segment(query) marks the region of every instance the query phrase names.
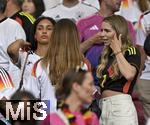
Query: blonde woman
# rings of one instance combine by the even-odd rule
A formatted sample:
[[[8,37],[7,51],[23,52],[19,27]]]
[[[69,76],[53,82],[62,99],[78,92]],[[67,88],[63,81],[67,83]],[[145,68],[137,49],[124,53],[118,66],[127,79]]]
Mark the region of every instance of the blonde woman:
[[[130,96],[133,90],[134,85],[139,71],[140,65],[140,54],[138,50],[130,43],[132,43],[129,37],[128,29],[126,20],[122,17],[120,16],[115,15],[108,17],[104,18],[102,25],[101,32],[101,39],[103,39],[104,43],[105,46],[101,57],[101,61],[97,69],[97,75],[100,79],[100,85],[102,94],[100,102],[100,106],[102,110],[102,116],[101,114],[102,124],[105,125],[113,125],[111,124],[120,125],[130,125],[128,124],[136,125],[138,124],[137,115],[131,96]]]

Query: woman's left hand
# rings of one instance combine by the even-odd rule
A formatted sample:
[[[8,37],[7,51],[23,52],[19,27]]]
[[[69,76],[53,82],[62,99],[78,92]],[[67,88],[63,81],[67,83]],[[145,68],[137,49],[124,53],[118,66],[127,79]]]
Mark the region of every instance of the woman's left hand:
[[[120,52],[121,50],[121,42],[122,44],[121,37],[122,35],[120,33],[119,38],[119,40],[116,35],[117,34],[115,34],[110,44],[110,46],[114,53]]]

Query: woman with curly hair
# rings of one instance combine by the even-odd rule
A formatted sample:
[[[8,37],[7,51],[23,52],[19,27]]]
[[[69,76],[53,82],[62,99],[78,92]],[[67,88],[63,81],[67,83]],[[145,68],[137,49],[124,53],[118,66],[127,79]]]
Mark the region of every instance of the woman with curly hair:
[[[104,18],[102,25],[101,32],[101,39],[103,39],[104,43],[105,46],[102,54],[100,63],[97,69],[97,76],[99,77],[100,81],[101,93],[102,93],[100,102],[100,106],[102,110],[101,120],[103,125],[109,125],[113,124],[118,125],[130,125],[128,124],[137,125],[138,123],[136,110],[132,101],[131,94],[137,78],[140,66],[140,54],[138,50],[130,43],[132,43],[129,37],[127,22],[123,17],[115,15],[112,16]]]

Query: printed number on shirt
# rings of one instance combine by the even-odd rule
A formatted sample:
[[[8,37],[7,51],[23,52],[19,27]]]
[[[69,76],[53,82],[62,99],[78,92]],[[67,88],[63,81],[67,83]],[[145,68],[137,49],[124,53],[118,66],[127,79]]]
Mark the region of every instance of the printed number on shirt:
[[[100,84],[101,87],[104,88],[104,83],[106,82],[107,76],[108,75],[103,75],[103,79],[101,83]]]

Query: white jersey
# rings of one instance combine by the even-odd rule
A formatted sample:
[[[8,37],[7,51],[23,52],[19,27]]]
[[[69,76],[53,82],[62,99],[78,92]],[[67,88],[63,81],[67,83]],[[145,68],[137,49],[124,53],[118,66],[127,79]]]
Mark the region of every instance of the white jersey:
[[[8,73],[4,68],[0,67],[0,100],[4,97],[8,99],[10,99],[10,98],[12,95],[16,90],[13,83],[11,78]]]
[[[28,81],[23,86],[24,89],[30,92],[32,92],[33,95],[37,98],[43,100],[50,100],[50,112],[52,112],[56,111],[57,101],[55,95],[55,90],[51,83],[51,81],[50,81],[48,76],[47,73],[46,69],[43,68],[41,64],[41,61],[40,60],[38,61],[34,64],[32,71],[32,73],[31,77],[28,77]]]
[[[83,2],[79,2],[78,4],[72,7],[67,7],[65,6],[61,3],[58,4],[54,7],[44,12],[42,15],[46,16],[51,17],[57,21],[63,18],[67,18],[71,19],[76,22],[77,21],[82,18],[86,17],[95,13],[98,11],[97,9],[89,4],[87,4]]]
[[[98,9],[100,9],[99,0],[80,0],[78,1],[83,1],[83,2],[88,4]],[[60,3],[64,0],[55,0],[59,3]],[[46,1],[47,0],[45,0],[45,1]]]
[[[25,65],[25,70],[23,75],[24,81],[25,84],[26,82],[27,81],[28,81],[29,74],[30,76],[31,74],[34,63],[38,61],[41,57],[36,54],[32,52],[28,55],[28,57],[27,57],[27,53],[27,52],[21,50],[19,51],[19,55],[18,64],[22,65],[21,66],[21,72],[22,72],[24,65]],[[26,56],[27,58],[27,60],[26,65],[25,62]]]
[[[60,0],[43,0],[45,7],[46,11],[47,10],[55,6],[62,1]]]
[[[7,53],[7,49],[10,44],[14,42],[18,39],[21,39],[26,40],[26,36],[24,31],[22,27],[21,27],[19,23],[9,18],[6,18],[1,21],[0,22],[0,66],[4,68],[9,74],[14,84],[15,89],[18,85],[20,70],[11,62],[10,58]]]
[[[142,13],[140,9],[139,8],[138,4],[136,0],[126,0],[122,1],[122,2],[119,12],[115,13],[121,15],[122,16],[133,23],[138,22],[139,18]]]
[[[144,70],[143,70],[141,75],[140,78],[140,79],[149,80],[150,80],[150,57],[148,55],[146,60],[145,61],[145,65],[144,63],[145,67]]]
[[[142,14],[138,23],[140,24],[138,24],[137,35],[136,33],[137,37],[136,37],[137,39],[137,43],[135,44],[142,46],[144,46],[144,43],[147,36],[148,35],[147,30],[150,30],[150,11],[147,11]],[[150,80],[150,58],[148,55],[146,60],[145,61],[145,65],[144,63],[145,67],[144,70],[143,70],[141,75],[140,78],[141,79]]]
[[[35,96],[35,98],[43,100],[50,100],[50,112],[52,112],[56,111],[56,104],[57,104],[55,96],[54,88],[51,84],[51,82],[50,82],[46,72],[42,68],[40,63],[35,63],[38,62],[39,62],[41,57],[37,55],[34,53],[29,54],[28,57],[27,56],[27,54],[28,53],[21,50],[19,52],[19,57],[18,64],[21,64],[21,71],[25,65],[25,68],[23,76],[23,82],[21,90],[23,90],[27,91],[31,93]],[[32,73],[32,69],[34,73],[34,64],[36,67],[36,78]],[[26,57],[27,57],[27,58],[27,62],[25,64]]]
[[[84,2],[93,6],[97,8],[97,9],[101,9],[100,8],[99,0],[82,0],[80,1],[84,1]]]
[[[20,25],[21,24],[19,24],[15,21],[9,18],[7,18],[1,22],[0,23],[0,66],[4,68],[4,69],[8,71],[9,69],[9,65],[10,59],[7,53],[7,49],[10,44],[14,42],[18,39],[21,39],[26,40],[25,32],[24,31]]]
[[[147,32],[149,29],[150,31],[150,11],[146,11],[146,12],[142,14],[138,23],[140,24],[138,24],[137,35],[136,39],[137,37],[137,45],[143,46],[144,44],[144,42],[148,33]]]

